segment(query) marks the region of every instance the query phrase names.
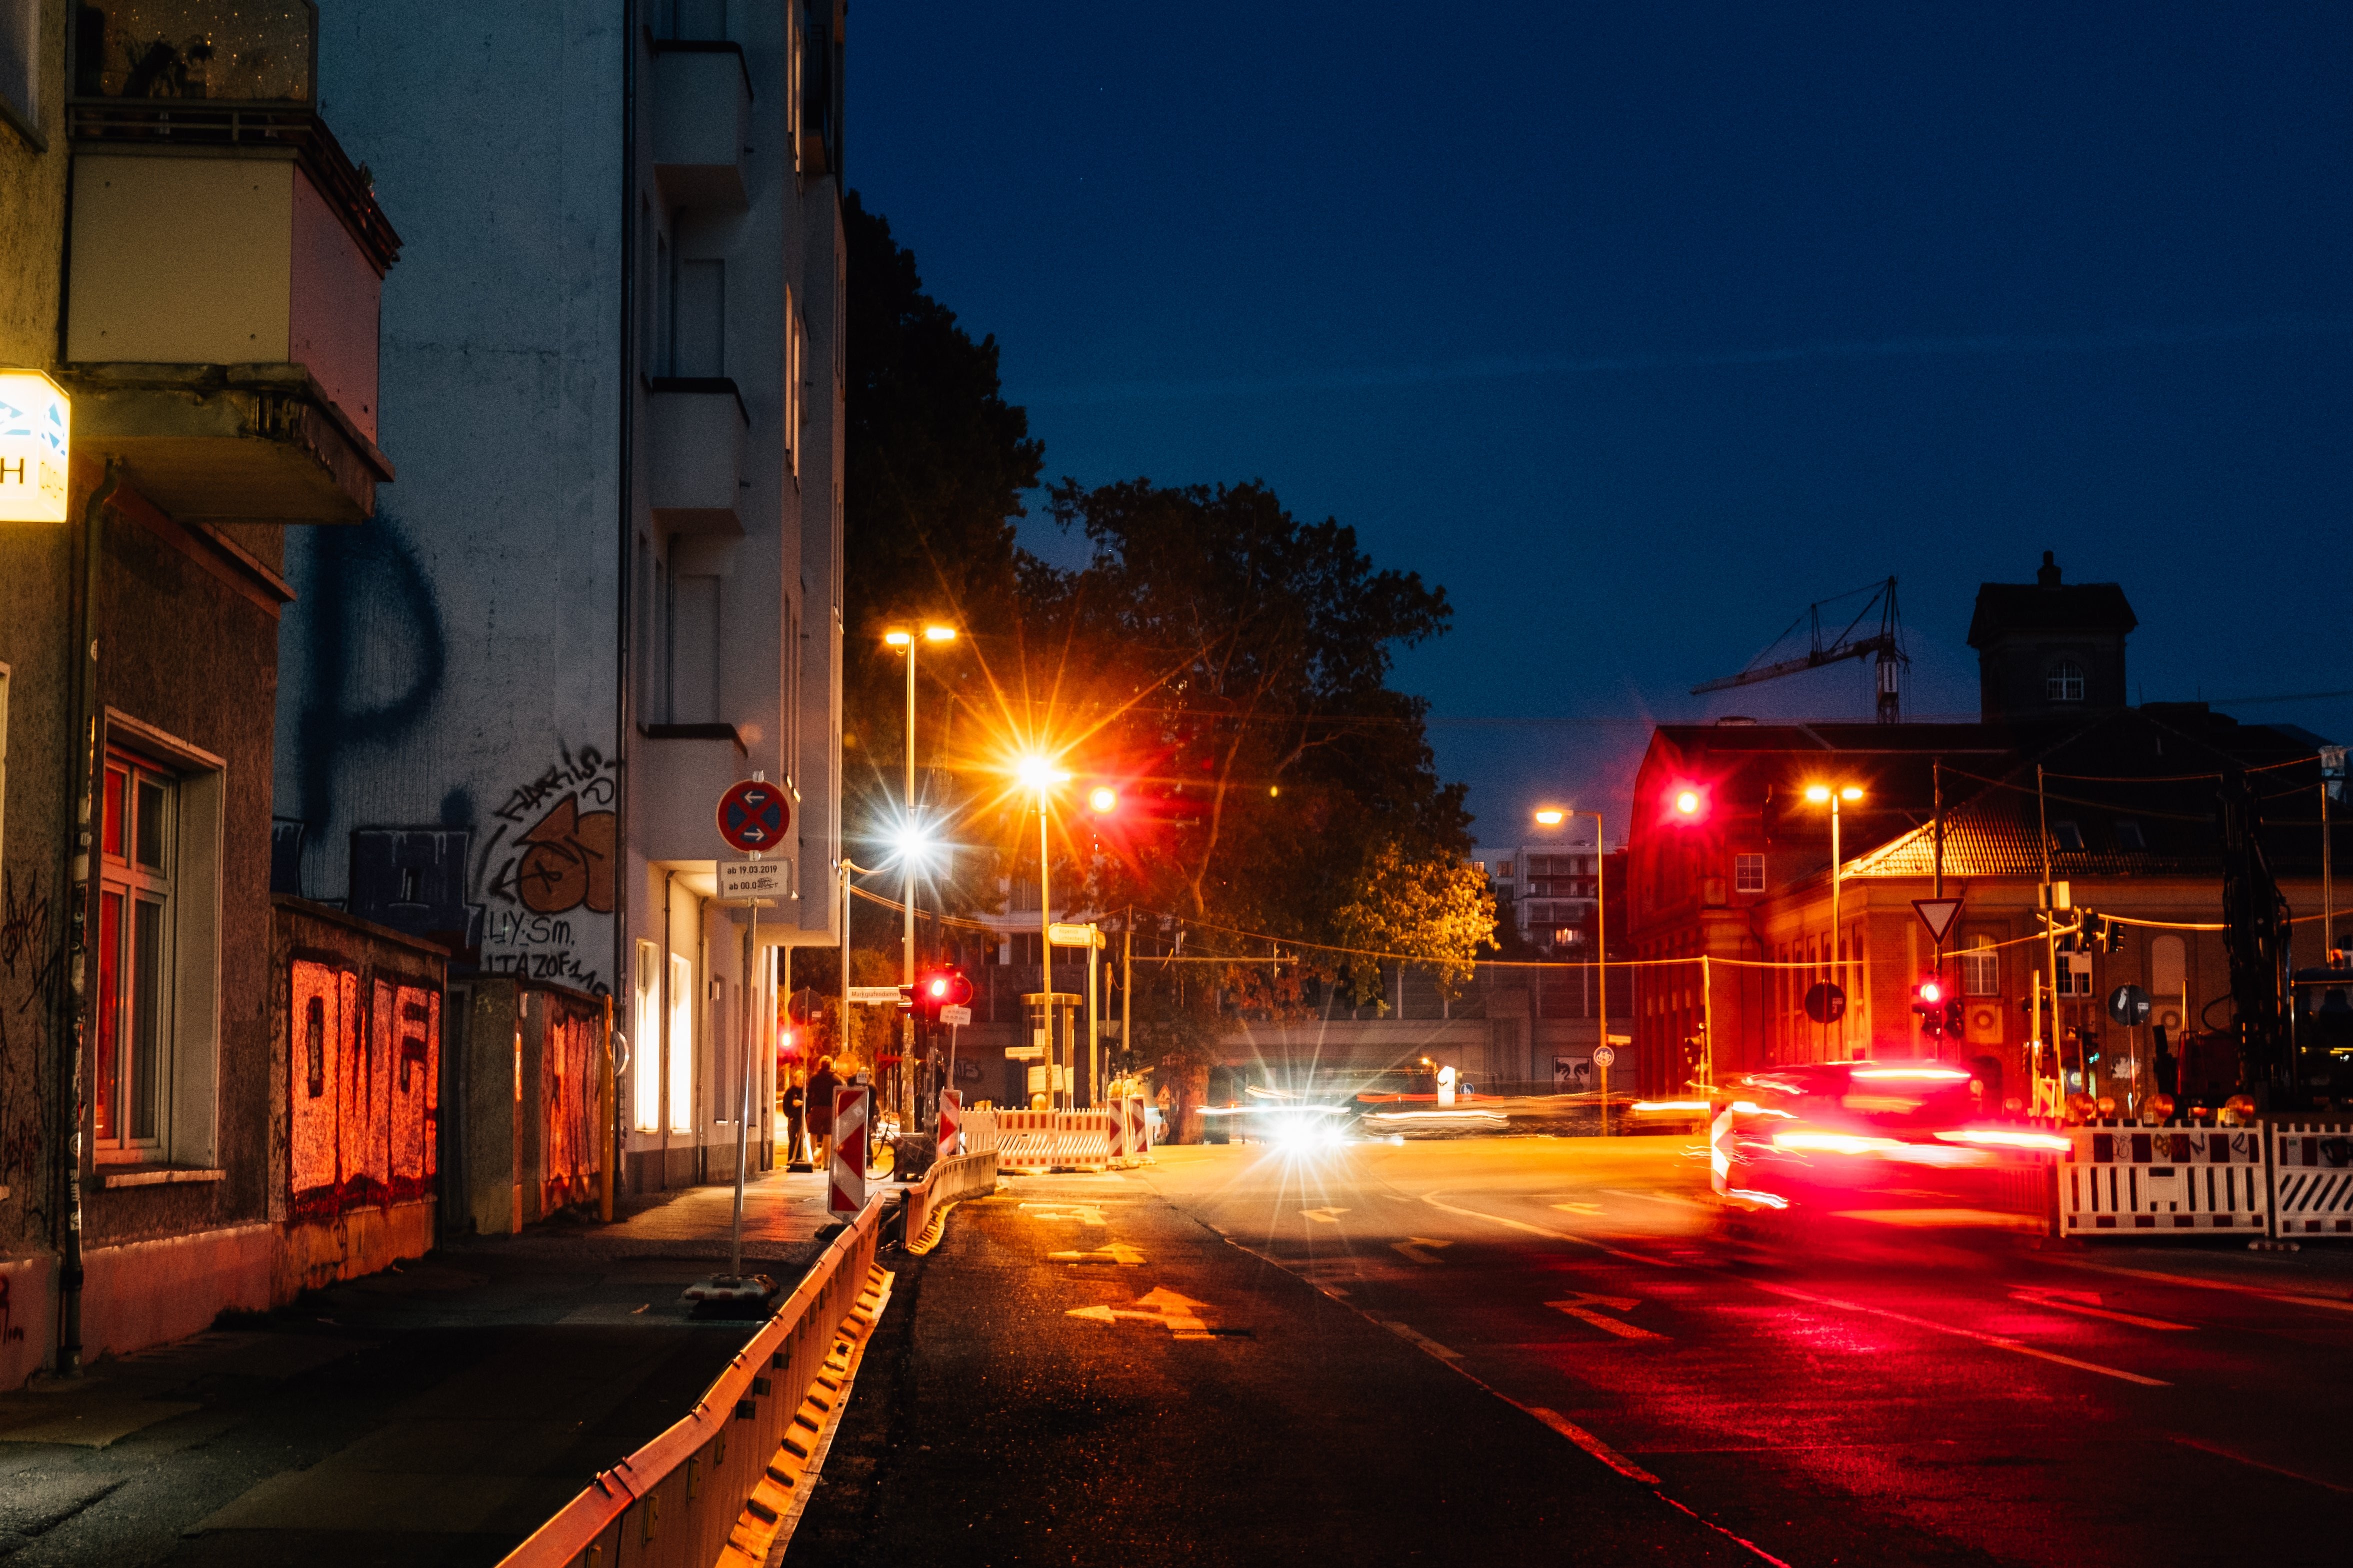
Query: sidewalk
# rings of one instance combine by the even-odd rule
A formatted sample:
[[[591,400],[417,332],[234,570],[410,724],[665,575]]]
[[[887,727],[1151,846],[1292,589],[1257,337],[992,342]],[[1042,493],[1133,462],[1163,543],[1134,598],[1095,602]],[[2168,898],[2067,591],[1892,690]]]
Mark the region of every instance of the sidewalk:
[[[83,1379],[0,1396],[0,1560],[18,1565],[100,1563],[493,1563],[591,1478],[684,1415],[755,1325],[693,1320],[678,1299],[685,1285],[726,1267],[733,1185],[683,1190],[633,1202],[615,1226],[560,1219],[522,1235],[455,1242],[417,1263],[311,1295],[290,1308],[91,1368]],[[744,1265],[791,1287],[815,1255],[826,1216],[821,1174],[775,1173],[746,1186]]]

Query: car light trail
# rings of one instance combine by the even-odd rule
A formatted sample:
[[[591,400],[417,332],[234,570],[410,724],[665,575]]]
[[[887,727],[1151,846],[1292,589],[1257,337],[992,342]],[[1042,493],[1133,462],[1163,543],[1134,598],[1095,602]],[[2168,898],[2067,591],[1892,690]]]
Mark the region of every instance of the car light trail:
[[[1935,1136],[1945,1142],[1989,1147],[2065,1153],[2072,1145],[2066,1137],[2048,1132],[2006,1129],[1964,1129],[1938,1131]]]

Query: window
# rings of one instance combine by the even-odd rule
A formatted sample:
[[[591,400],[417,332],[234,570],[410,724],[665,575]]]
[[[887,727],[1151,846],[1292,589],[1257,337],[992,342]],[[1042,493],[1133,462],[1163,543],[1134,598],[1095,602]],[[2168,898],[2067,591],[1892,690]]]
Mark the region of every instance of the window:
[[[2000,994],[1999,956],[1991,936],[1980,935],[1970,939],[1969,946],[1959,955],[1961,978],[1965,994],[1972,996],[1994,996]]]
[[[1508,879],[1514,876],[1514,861],[1508,858],[1497,861],[1495,873],[1498,878]]]
[[[1762,853],[1743,853],[1735,856],[1735,889],[1739,893],[1762,893],[1766,889],[1765,857]]]
[[[93,1136],[102,1157],[158,1152],[164,1042],[168,1037],[169,910],[173,895],[173,780],[127,755],[113,754],[104,769],[100,805],[101,866],[94,1007],[95,1061],[91,1096]]]
[[[669,1058],[670,1128],[673,1133],[692,1132],[695,994],[693,964],[687,956],[672,953],[670,959],[669,1034],[665,1044]]]
[[[634,1129],[649,1134],[659,1130],[661,1011],[659,1005],[660,963],[659,949],[653,942],[640,940],[636,946],[634,1029],[630,1068]]]
[[[2054,847],[2062,851],[2081,852],[2085,848],[2085,842],[2079,825],[2073,820],[2063,819],[2051,824],[2051,834]]]
[[[2046,674],[2046,700],[2055,702],[2082,702],[2085,696],[2084,670],[2080,665],[2070,659],[2063,659],[2051,666]]]
[[[1474,859],[1472,863],[1473,868],[1483,875],[1489,869],[1487,861]]]
[[[670,375],[691,378],[724,377],[725,307],[724,262],[718,259],[681,259],[674,265],[670,280]]]
[[[2119,818],[2115,820],[2114,828],[2118,847],[2127,851],[2141,851],[2147,848],[2146,839],[2141,824],[2131,818]]]
[[[39,136],[37,92],[40,32],[38,22],[41,0],[0,0],[0,117],[15,121],[28,135]]]
[[[672,600],[670,655],[670,722],[704,725],[721,721],[721,578],[716,574],[694,574],[674,569],[671,577]]]

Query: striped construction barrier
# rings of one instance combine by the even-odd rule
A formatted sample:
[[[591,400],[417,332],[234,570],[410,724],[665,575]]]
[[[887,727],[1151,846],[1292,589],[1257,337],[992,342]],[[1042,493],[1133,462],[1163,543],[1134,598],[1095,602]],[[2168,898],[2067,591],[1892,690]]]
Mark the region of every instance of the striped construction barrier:
[[[2263,1130],[2253,1126],[2150,1128],[2110,1120],[2064,1129],[2073,1147],[2058,1168],[2058,1203],[2063,1233],[2137,1231],[2164,1234],[2230,1232],[2268,1235],[2273,1206]]]
[[[1119,1120],[1114,1110],[1092,1109],[1059,1113],[1060,1125],[1057,1141],[1056,1163],[1058,1169],[1088,1172],[1108,1171],[1112,1166],[1113,1136]]]
[[[2271,1156],[2274,1235],[2283,1237],[2330,1235],[2353,1237],[2353,1121],[2338,1120],[2277,1121],[2267,1125]]]
[[[1115,1109],[1120,1129],[1120,1163],[1130,1166],[1140,1165],[1150,1161],[1149,1122],[1145,1101],[1142,1096],[1131,1094],[1123,1098]]]
[[[998,1169],[1003,1172],[1020,1173],[1043,1173],[1056,1167],[1058,1111],[1008,1110],[997,1113]]]

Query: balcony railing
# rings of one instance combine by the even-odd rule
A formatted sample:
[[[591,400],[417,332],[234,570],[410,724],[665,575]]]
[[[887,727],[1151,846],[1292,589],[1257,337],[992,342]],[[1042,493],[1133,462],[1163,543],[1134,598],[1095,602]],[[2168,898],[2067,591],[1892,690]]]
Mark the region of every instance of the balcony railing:
[[[745,171],[753,90],[740,46],[726,41],[660,40],[653,43],[652,143],[656,179],[665,199],[674,206],[740,211],[749,206]]]

